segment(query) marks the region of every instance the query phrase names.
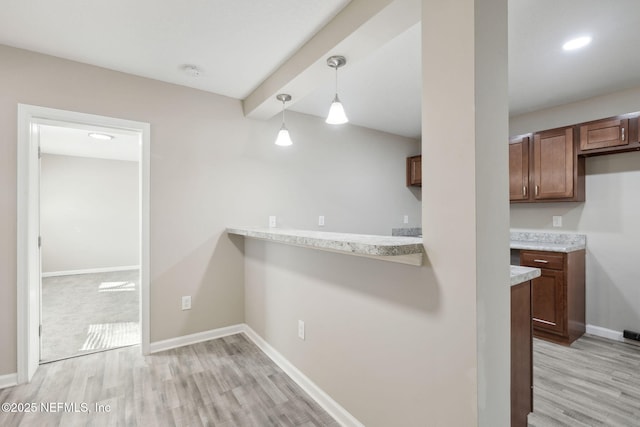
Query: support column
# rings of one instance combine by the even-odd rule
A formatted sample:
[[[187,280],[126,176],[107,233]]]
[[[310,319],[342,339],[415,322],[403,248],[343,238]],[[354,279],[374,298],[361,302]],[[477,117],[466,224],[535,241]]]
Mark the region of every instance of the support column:
[[[423,122],[422,126],[423,204],[422,225],[426,251],[441,293],[441,306],[428,336],[436,338],[430,360],[429,406],[432,416],[428,425],[505,426],[510,423],[509,274],[509,222],[508,177],[507,0],[422,0]]]

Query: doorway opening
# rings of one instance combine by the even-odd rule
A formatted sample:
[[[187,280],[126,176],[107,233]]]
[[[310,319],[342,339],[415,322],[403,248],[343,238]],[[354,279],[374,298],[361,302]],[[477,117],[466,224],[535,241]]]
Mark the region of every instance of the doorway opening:
[[[49,124],[37,123],[40,146],[40,189],[41,311],[40,362],[45,363],[76,356],[140,343],[139,265],[140,247],[139,188],[140,132],[117,129],[80,126],[71,123],[59,122]]]
[[[149,124],[114,118],[20,104],[18,112],[18,383],[29,382],[41,361],[46,362],[127,345],[140,344],[142,353],[148,355],[149,349]]]

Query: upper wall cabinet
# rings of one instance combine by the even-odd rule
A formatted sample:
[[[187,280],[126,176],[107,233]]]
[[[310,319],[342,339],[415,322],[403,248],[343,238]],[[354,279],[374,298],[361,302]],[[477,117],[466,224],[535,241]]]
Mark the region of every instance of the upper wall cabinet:
[[[577,143],[573,127],[567,127],[535,133],[532,137],[527,135],[510,140],[509,148],[510,194],[510,202],[517,202],[584,201],[585,190],[584,171],[585,160],[577,156]]]
[[[637,150],[640,150],[640,145],[638,135],[638,125],[640,120],[640,116],[634,115],[624,115],[577,125],[579,132],[579,155],[598,155]]]
[[[533,139],[532,183],[533,187],[533,201],[584,201],[584,158],[577,158],[577,150],[573,127],[566,127],[535,133]]]
[[[406,161],[406,186],[416,186],[421,187],[422,182],[421,177],[421,154],[416,156],[408,157]]]
[[[529,167],[530,135],[513,138],[509,141],[509,192],[511,201],[519,201],[528,200],[529,196]]]

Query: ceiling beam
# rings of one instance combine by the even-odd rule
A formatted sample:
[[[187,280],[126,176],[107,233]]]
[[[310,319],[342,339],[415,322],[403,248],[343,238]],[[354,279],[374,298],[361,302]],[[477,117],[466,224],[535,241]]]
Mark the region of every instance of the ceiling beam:
[[[282,104],[274,98],[279,93],[287,93],[293,96],[291,105],[313,91],[319,84],[334,77],[334,72],[326,65],[326,59],[333,55],[341,55],[347,57],[347,66],[363,58],[420,21],[421,13],[421,2],[417,0],[352,0],[337,16],[324,27],[243,100],[243,107],[245,116],[258,119],[269,119],[282,110]]]

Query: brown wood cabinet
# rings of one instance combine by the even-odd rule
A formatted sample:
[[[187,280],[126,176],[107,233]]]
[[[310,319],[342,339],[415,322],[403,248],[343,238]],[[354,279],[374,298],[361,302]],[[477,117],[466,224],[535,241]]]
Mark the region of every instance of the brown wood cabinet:
[[[534,336],[558,343],[568,345],[584,334],[585,330],[585,251],[581,250],[567,253],[521,250],[520,255],[520,262],[521,266],[536,267],[541,269],[541,276],[532,281],[532,319]]]
[[[510,202],[519,202],[585,201],[585,184],[584,173],[585,159],[577,156],[577,142],[573,127],[567,127],[540,132],[511,139],[509,145]]]
[[[533,137],[533,154],[532,171],[533,201],[584,201],[584,159],[577,157],[576,142],[574,138],[574,127],[566,127],[535,133]]]
[[[408,157],[406,161],[406,186],[421,186],[422,182],[421,177],[421,154],[416,156]]]
[[[511,287],[511,393],[511,427],[528,427],[527,418],[529,413],[533,411],[533,368],[532,345],[532,321],[531,282],[527,281]]]
[[[595,155],[610,154],[620,152],[640,150],[640,145],[638,131],[640,119],[640,115],[624,115],[580,124],[577,126],[579,130],[579,155]]]
[[[526,136],[521,136],[511,139],[509,143],[509,192],[511,201],[529,200],[529,149],[530,135]]]

